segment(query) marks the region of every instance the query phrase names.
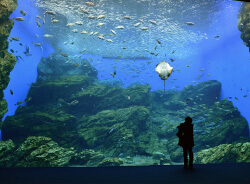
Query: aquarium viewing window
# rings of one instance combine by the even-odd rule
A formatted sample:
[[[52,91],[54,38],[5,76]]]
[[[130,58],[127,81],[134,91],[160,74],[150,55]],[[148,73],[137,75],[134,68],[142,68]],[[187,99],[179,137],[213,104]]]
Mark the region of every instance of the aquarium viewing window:
[[[250,75],[249,71],[250,65],[249,51],[250,43],[249,15],[250,5],[242,2],[226,0],[97,0],[90,1],[62,0],[16,0],[6,0],[7,4],[0,0],[0,131],[0,167],[77,167],[168,165],[183,165],[183,149],[178,145],[177,128],[188,116],[193,118],[194,148],[194,164],[250,162],[249,124],[250,120]]]

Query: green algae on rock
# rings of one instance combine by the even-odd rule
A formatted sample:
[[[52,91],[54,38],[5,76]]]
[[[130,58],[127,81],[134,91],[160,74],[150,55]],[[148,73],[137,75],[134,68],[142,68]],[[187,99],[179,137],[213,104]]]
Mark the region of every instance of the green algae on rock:
[[[70,147],[76,145],[77,139],[77,131],[76,129],[77,125],[76,118],[72,115],[70,115],[62,111],[53,111],[52,109],[50,113],[38,111],[31,111],[32,108],[22,107],[22,113],[18,113],[14,116],[8,116],[3,124],[2,129],[3,140],[11,139],[17,144],[22,143],[27,137],[32,136],[43,136],[50,137],[60,145],[66,147]],[[25,113],[23,109],[27,110]]]
[[[98,165],[98,167],[102,167],[115,166],[121,166],[123,164],[123,160],[120,158],[114,157],[116,158],[107,158],[102,160]]]
[[[244,142],[246,143],[228,144],[222,144],[218,146],[208,149],[202,150],[199,152],[198,152],[196,157],[195,158],[195,163],[199,164],[218,163],[231,163],[246,162],[250,162],[250,142]]]

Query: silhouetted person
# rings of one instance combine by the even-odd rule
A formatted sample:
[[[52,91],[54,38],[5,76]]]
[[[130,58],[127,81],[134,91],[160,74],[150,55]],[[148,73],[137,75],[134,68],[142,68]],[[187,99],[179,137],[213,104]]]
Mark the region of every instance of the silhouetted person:
[[[190,117],[186,117],[185,120],[185,122],[180,124],[177,128],[178,128],[178,131],[176,135],[180,138],[179,139],[178,145],[182,146],[183,148],[184,164],[184,168],[187,168],[188,159],[187,156],[187,151],[189,154],[189,168],[193,168],[193,156],[192,147],[194,146],[193,133],[193,129],[192,118]]]

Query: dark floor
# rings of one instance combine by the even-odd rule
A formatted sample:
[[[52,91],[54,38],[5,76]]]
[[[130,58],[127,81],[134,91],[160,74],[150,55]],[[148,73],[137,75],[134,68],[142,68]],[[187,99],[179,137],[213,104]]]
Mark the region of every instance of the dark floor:
[[[0,184],[7,183],[33,183],[31,184],[40,183],[70,183],[68,184],[77,183],[126,183],[130,184],[135,183],[141,183],[146,184],[150,183],[154,184],[161,183],[214,183],[227,183],[225,184],[233,183],[240,184],[238,183],[250,184],[250,163],[244,163],[240,164],[218,164],[198,165],[194,165],[194,170],[186,170],[181,167],[183,166],[152,166],[130,167],[112,167],[90,168],[78,168],[74,167],[68,168],[0,168]]]

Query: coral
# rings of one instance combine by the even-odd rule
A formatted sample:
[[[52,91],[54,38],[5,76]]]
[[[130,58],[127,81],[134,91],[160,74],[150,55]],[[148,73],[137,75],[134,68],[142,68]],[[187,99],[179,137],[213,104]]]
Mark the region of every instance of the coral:
[[[203,164],[212,163],[226,163],[245,162],[250,162],[250,142],[244,142],[246,143],[228,144],[222,144],[218,146],[208,149],[202,150],[199,152],[198,152],[196,157],[195,158],[195,163]]]

